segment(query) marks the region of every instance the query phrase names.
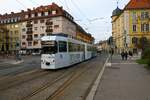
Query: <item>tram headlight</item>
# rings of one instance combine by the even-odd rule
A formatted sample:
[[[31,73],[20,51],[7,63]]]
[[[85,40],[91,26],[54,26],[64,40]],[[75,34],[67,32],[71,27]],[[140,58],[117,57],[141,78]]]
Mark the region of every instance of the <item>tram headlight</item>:
[[[49,66],[50,64],[50,62],[46,62],[46,65]]]

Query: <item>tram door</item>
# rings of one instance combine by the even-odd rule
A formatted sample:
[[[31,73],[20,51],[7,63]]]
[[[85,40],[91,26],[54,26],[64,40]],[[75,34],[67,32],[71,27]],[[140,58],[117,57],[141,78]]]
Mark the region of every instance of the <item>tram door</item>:
[[[83,51],[83,60],[85,60],[85,57],[86,53],[85,55],[86,51],[85,52],[86,49],[84,44],[83,47],[84,48]]]

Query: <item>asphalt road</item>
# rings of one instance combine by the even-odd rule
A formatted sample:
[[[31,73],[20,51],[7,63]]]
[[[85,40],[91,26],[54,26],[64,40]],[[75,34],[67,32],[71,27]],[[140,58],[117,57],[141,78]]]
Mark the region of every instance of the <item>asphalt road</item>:
[[[11,66],[10,64],[2,65],[0,65],[0,100],[81,100],[85,99],[95,80],[96,79],[98,74],[101,70],[104,63],[107,57],[107,55],[99,55],[99,56],[90,60],[81,63],[70,67],[68,68],[57,70],[44,70],[40,69],[40,56],[36,56],[24,57],[24,61],[23,63]]]

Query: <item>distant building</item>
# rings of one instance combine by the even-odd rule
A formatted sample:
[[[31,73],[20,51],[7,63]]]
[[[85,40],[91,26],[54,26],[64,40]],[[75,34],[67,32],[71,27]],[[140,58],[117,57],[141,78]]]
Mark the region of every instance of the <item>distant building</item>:
[[[92,36],[84,31],[81,26],[80,26],[75,22],[73,17],[66,11],[61,7],[54,3],[52,3],[52,5],[45,6],[41,6],[36,8],[31,9],[27,9],[27,11],[22,10],[21,12],[17,13],[11,12],[13,13],[9,14],[0,15],[0,26],[6,26],[7,33],[1,32],[0,33],[1,39],[6,41],[6,38],[2,38],[2,36],[1,35],[8,34],[7,42],[8,42],[6,47],[6,42],[5,44],[0,41],[0,51],[2,51],[2,48],[3,44],[4,44],[4,52],[5,51],[14,51],[18,49],[26,50],[28,52],[40,52],[41,48],[41,42],[40,38],[43,36],[53,34],[61,33],[68,34],[70,37],[79,39],[86,42],[91,43],[93,43],[94,39]]]
[[[106,40],[102,41],[101,40],[98,44],[97,42],[97,49],[100,51],[109,51],[110,47],[108,44],[108,41]]]
[[[116,47],[118,51],[119,52],[123,50],[132,50],[135,52],[137,52],[138,49],[141,49],[145,47],[146,46],[148,46],[148,42],[150,42],[150,0],[130,0],[130,1],[122,10],[117,7],[113,12],[112,15],[112,34],[114,41]]]

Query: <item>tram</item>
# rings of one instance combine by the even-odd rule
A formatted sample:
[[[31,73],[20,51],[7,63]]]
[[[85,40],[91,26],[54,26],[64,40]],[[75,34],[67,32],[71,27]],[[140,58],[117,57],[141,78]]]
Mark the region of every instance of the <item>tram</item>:
[[[41,68],[44,69],[58,69],[70,66],[81,62],[85,60],[87,60],[95,56],[96,56],[96,52],[92,44],[88,44],[84,42],[68,37],[68,35],[64,34],[52,34],[54,35],[47,36],[43,36],[41,39],[42,50],[41,59]]]

